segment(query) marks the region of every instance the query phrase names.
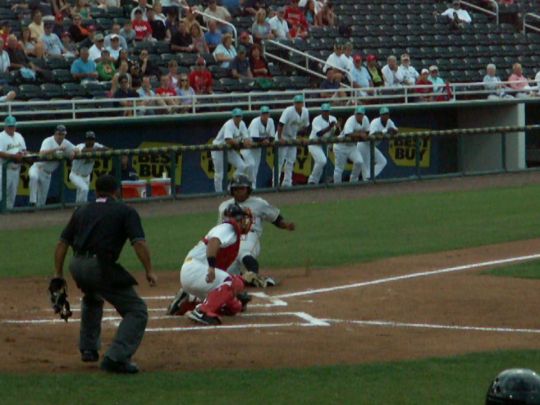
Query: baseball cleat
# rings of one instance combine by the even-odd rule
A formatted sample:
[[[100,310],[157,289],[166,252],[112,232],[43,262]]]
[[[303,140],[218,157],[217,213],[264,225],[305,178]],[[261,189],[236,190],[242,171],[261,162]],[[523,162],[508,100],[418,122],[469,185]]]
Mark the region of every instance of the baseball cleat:
[[[195,309],[187,314],[187,317],[193,321],[206,325],[220,325],[221,323],[220,319],[217,317],[208,316],[208,315],[200,311],[199,309],[195,308]]]
[[[276,280],[271,277],[266,277],[265,280],[265,287],[272,287],[277,285],[278,284]]]
[[[108,357],[105,356],[100,366],[101,369],[107,372],[121,374],[135,374],[139,372],[139,368],[136,364],[129,362],[118,362],[114,361]]]
[[[193,309],[192,305],[189,300],[189,294],[183,291],[182,287],[176,295],[173,300],[169,305],[167,309],[167,315],[178,315],[180,316],[185,314],[188,310]]]

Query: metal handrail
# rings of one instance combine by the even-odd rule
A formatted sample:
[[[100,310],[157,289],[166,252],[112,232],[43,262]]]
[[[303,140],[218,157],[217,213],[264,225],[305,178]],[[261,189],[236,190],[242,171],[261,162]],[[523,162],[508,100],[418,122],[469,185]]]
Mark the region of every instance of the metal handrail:
[[[208,14],[195,8],[191,8],[191,10],[194,14],[198,14],[209,19],[219,22],[223,24],[231,27],[233,31],[234,39],[235,43],[239,43],[237,41],[237,37],[238,37],[236,28],[232,23],[227,21]]]
[[[330,66],[333,69],[339,70],[346,75],[350,82],[352,82],[352,77],[350,72],[346,70],[336,66],[329,64],[325,61],[310,54],[284,44],[278,41],[268,39],[264,41],[271,44],[297,54],[306,58],[306,66],[302,67],[292,61],[286,60],[268,52],[265,47],[264,54],[272,58],[281,62],[300,69],[318,77],[326,78],[327,77],[313,70],[308,68],[308,60],[311,60],[321,64]],[[342,84],[343,87],[352,87],[345,84]]]
[[[523,18],[522,32],[525,34],[527,28],[534,30],[532,31],[540,32],[540,27],[535,26],[526,23],[526,20],[528,16],[533,18],[537,20],[540,20],[540,15],[533,13],[526,13]]]
[[[499,5],[497,1],[493,0],[488,0],[490,4],[494,6],[495,10],[495,11],[485,8],[469,2],[467,1],[461,0],[461,4],[471,8],[489,15],[495,16],[497,26],[499,23]]]

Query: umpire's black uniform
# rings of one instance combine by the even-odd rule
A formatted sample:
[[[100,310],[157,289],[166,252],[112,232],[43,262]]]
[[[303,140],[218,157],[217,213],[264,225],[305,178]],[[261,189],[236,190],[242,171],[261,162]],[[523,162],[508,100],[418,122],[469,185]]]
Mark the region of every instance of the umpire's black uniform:
[[[117,261],[125,241],[129,238],[134,247],[142,244],[147,254],[147,260],[142,260],[137,246],[136,251],[146,269],[148,282],[152,285],[156,282],[151,267],[149,254],[144,240],[145,236],[138,213],[132,208],[114,199],[114,194],[100,193],[100,181],[103,187],[116,190],[116,180],[110,176],[99,178],[96,186],[98,197],[95,202],[83,206],[76,211],[62,233],[55,258],[58,259],[58,248],[72,246],[74,254],[69,267],[71,273],[78,286],[84,293],[81,306],[80,348],[83,361],[97,361],[99,356],[101,327],[104,299],[112,304],[123,318],[113,341],[102,362],[102,368],[108,371],[134,373],[139,369],[129,361],[140,344],[143,337],[148,317],[146,304],[138,295],[133,287],[137,282]],[[63,265],[62,251],[60,253],[61,265]]]

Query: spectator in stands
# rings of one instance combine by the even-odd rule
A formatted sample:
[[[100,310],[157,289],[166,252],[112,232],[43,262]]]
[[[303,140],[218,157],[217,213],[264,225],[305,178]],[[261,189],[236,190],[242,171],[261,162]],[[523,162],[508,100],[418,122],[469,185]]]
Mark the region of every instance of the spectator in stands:
[[[191,33],[191,28],[193,24],[197,23],[198,24],[199,22],[195,14],[192,9],[193,8],[187,8],[183,20],[186,25],[186,30]]]
[[[83,19],[87,20],[92,18],[91,14],[90,5],[89,5],[87,0],[75,0],[75,5],[73,11],[74,14],[79,14],[82,18]]]
[[[47,21],[44,26],[45,28],[45,32],[41,39],[45,47],[45,51],[47,55],[52,56],[61,57],[65,52],[63,45],[59,37],[53,32],[53,28],[54,24],[52,21]]]
[[[299,0],[291,0],[290,5],[286,7],[284,17],[287,22],[290,29],[290,36],[293,38],[299,38],[304,39],[309,36],[309,27],[307,22],[305,18],[303,10],[298,5]]]
[[[404,78],[398,68],[397,59],[395,55],[390,55],[387,59],[387,64],[382,68],[382,72],[384,81],[384,86],[388,88],[392,88],[401,87],[404,82]]]
[[[156,94],[161,98],[162,98],[165,103],[169,108],[169,111],[172,112],[179,111],[179,101],[175,89],[170,87],[169,79],[167,75],[162,75],[160,78],[160,86],[156,90]]]
[[[14,100],[16,98],[17,94],[15,91],[11,90],[12,91],[8,91],[5,95],[1,96],[0,97],[0,103],[10,102]]]
[[[129,69],[130,74],[132,78],[133,88],[138,87],[142,81],[143,75],[140,68],[138,61],[134,61],[131,65]],[[135,83],[139,84],[136,87]]]
[[[505,87],[502,83],[501,79],[496,75],[496,66],[493,64],[488,64],[486,68],[486,74],[483,79],[484,86],[485,90],[489,91],[487,99],[491,100],[493,99],[510,98],[514,98],[505,92]]]
[[[111,28],[111,30],[109,34],[105,36],[104,40],[104,44],[107,49],[111,50],[112,44],[112,40],[113,36],[117,36],[119,41],[119,47],[123,49],[128,49],[128,46],[126,40],[120,33],[121,29],[121,25],[117,23],[114,23]],[[111,55],[114,56],[112,52],[111,51]]]
[[[432,83],[429,79],[429,70],[425,68],[421,70],[421,73],[416,82],[416,85],[423,86],[414,88],[415,93],[419,94],[417,101],[428,102],[433,101],[433,96],[429,94],[433,93],[433,87]]]
[[[354,64],[354,60],[352,55],[353,51],[353,44],[350,42],[346,42],[343,46],[343,57],[346,61],[347,65],[347,69],[349,72],[352,68]]]
[[[174,35],[177,30],[177,25],[179,20],[178,17],[178,12],[171,9],[169,9],[169,10],[166,14],[166,18],[165,25],[171,36]]]
[[[151,28],[152,36],[155,40],[162,41],[166,39],[168,31],[163,20],[157,18],[155,11],[150,7],[147,12],[147,21]]]
[[[153,10],[154,17],[155,19],[160,21],[162,22],[164,26],[167,18],[165,14],[163,12],[163,8],[161,2],[158,0],[153,3],[153,7],[148,10]]]
[[[285,7],[279,7],[275,16],[269,19],[269,23],[273,34],[276,39],[280,39],[284,40],[291,39],[291,36],[289,30],[288,24],[284,17],[285,13]]]
[[[127,49],[132,45],[135,40],[136,36],[136,34],[133,28],[132,23],[131,21],[126,21],[122,29],[121,29],[119,34],[124,38],[126,42],[128,47],[124,49]]]
[[[0,71],[1,73],[5,73],[9,71],[10,63],[9,55],[8,54],[4,49],[4,41],[1,37],[0,40]],[[7,84],[5,83],[0,83],[1,84]]]
[[[253,45],[252,39],[250,35],[247,31],[244,31],[240,34],[239,39],[239,43],[236,45],[240,46],[241,45],[245,47],[246,49],[247,54],[249,55]]]
[[[206,68],[206,63],[203,57],[199,56],[196,62],[196,64],[189,76],[189,81],[190,85],[194,90],[196,94],[209,94],[213,93],[213,80],[211,72]]]
[[[255,42],[260,42],[267,39],[274,39],[270,25],[266,20],[266,12],[264,9],[260,9],[255,16],[255,20],[252,26],[251,31]]]
[[[230,68],[230,64],[232,60],[236,57],[237,53],[235,48],[233,44],[232,34],[226,33],[228,34],[223,35],[221,44],[217,46],[213,53],[215,60],[219,63],[221,67],[226,69]]]
[[[110,38],[110,46],[104,48],[109,51],[110,55],[114,61],[118,60],[118,59],[122,50],[120,43],[121,36],[120,36],[116,34],[112,34]]]
[[[133,8],[130,14],[130,18],[132,21],[135,20],[136,13],[140,11],[141,15],[141,19],[144,21],[148,21],[147,15],[147,11],[150,7],[147,0],[139,0],[138,2],[138,6]]]
[[[368,88],[373,87],[371,77],[367,69],[363,66],[362,61],[362,57],[359,53],[353,57],[353,67],[350,72],[352,80],[352,87],[359,89],[364,89]],[[364,90],[360,90],[360,96],[366,96],[367,94]]]
[[[221,44],[222,37],[222,33],[217,29],[217,22],[211,19],[208,23],[208,31],[204,34],[205,40],[209,49],[209,52],[213,52],[218,45]]]
[[[336,26],[337,22],[337,19],[333,10],[333,4],[328,0],[323,6],[321,10],[317,13],[315,21],[315,26]]]
[[[7,44],[7,40],[9,36],[11,33],[11,26],[9,21],[7,20],[3,20],[5,21],[1,21],[0,26],[0,38],[3,40],[4,44]]]
[[[512,67],[512,73],[508,79],[509,84],[509,88],[513,90],[515,94],[514,95],[519,98],[526,97],[528,96],[528,94],[532,89],[529,84],[528,80],[523,74],[522,65],[519,63],[515,63]]]
[[[140,67],[140,71],[143,76],[154,76],[159,77],[159,68],[156,66],[150,61],[149,54],[148,50],[144,49],[140,51],[139,58],[138,57]]]
[[[116,72],[116,69],[114,65],[114,60],[111,56],[109,50],[104,49],[101,54],[101,60],[97,63],[96,68],[98,75],[99,81],[104,81],[108,82],[112,80]]]
[[[208,7],[203,12],[207,14],[225,21],[230,22],[232,19],[231,15],[228,10],[224,7],[217,5],[217,0],[208,0]],[[226,24],[218,22],[218,28],[223,34],[228,33],[232,31],[231,27]],[[207,17],[203,17],[204,21],[207,25],[210,19]]]
[[[36,74],[39,69],[30,61],[22,48],[18,42],[15,35],[11,34],[8,38],[8,42],[7,51],[9,56],[10,62],[9,70],[12,71],[14,70],[19,72],[22,78],[27,80],[32,81],[36,80]]]
[[[71,39],[71,35],[67,31],[62,33],[61,38],[64,49],[65,50],[64,57],[77,57],[78,55],[78,51],[77,46]]]
[[[72,20],[72,24],[69,28],[69,32],[72,40],[76,43],[80,43],[86,39],[91,35],[91,31],[82,25],[82,18],[79,14],[75,14]]]
[[[461,4],[460,0],[452,0],[452,6],[446,10],[440,15],[444,18],[449,22],[451,28],[455,30],[460,30],[464,28],[469,25],[472,21],[471,17],[467,11],[461,8]],[[436,11],[434,15],[437,15]]]
[[[139,178],[137,172],[134,168],[132,164],[132,158],[128,155],[122,155],[121,158],[121,170],[120,172],[122,181],[134,181],[139,180]]]
[[[252,15],[252,16],[256,15],[257,11],[261,9],[266,9],[267,5],[265,1],[263,0],[244,0],[240,2],[241,4],[241,12],[245,15]]]
[[[132,27],[135,33],[135,41],[151,40],[152,36],[152,28],[148,21],[144,20],[142,12],[138,7],[134,13],[134,17],[132,20]]]
[[[250,68],[254,77],[271,77],[267,62],[263,56],[261,46],[258,44],[256,44],[252,47],[249,59],[250,63]]]
[[[100,60],[102,51],[105,49],[104,44],[104,37],[102,33],[96,33],[94,36],[94,43],[89,49],[89,59],[95,62],[99,62]]]
[[[235,58],[231,61],[230,66],[231,77],[238,79],[241,78],[252,78],[253,76],[250,67],[249,60],[246,54],[246,50],[244,46],[238,46],[238,53]]]
[[[438,66],[432,65],[429,69],[430,75],[428,79],[431,83],[433,87],[433,93],[435,94],[434,99],[436,101],[446,101],[449,99],[448,94],[448,89],[446,81],[439,76]]]
[[[188,76],[185,74],[181,74],[179,80],[179,85],[177,89],[177,94],[180,98],[180,104],[183,112],[189,111],[190,107],[196,102],[195,92],[193,88],[189,84]]]
[[[22,29],[20,45],[23,50],[27,56],[35,56],[35,49],[36,41],[32,39],[30,30],[27,27]]]
[[[80,49],[80,57],[73,62],[71,66],[71,73],[75,80],[83,82],[90,81],[95,81],[98,77],[95,61],[89,59],[89,52],[88,48],[84,47]]]
[[[209,49],[206,43],[201,27],[198,23],[194,23],[191,27],[191,32],[192,43],[194,48],[194,52],[201,53],[208,53]]]
[[[304,8],[304,14],[305,18],[309,25],[316,26],[316,17],[317,13],[316,8],[316,4],[315,0],[308,0],[305,7]]]
[[[144,76],[141,82],[141,86],[136,90],[139,96],[142,99],[141,106],[147,107],[139,111],[147,115],[151,115],[156,114],[155,110],[148,107],[158,106],[163,108],[163,110],[168,110],[166,103],[161,99],[156,99],[156,95],[152,88],[151,81],[149,76]]]
[[[72,12],[70,4],[65,0],[51,0],[50,2],[52,9],[53,14],[56,16],[66,17],[70,17]]]
[[[350,67],[347,59],[343,53],[343,48],[342,44],[336,42],[334,46],[334,52],[329,55],[323,68],[323,73],[327,73],[330,70],[334,74],[343,75],[343,71],[347,71]]]
[[[403,84],[409,86],[414,85],[420,76],[417,70],[411,65],[410,58],[409,54],[405,53],[401,55],[401,63],[398,69],[398,73],[400,73],[403,78]]]
[[[342,75],[339,73],[334,73],[328,69],[326,79],[321,82],[320,89],[328,91],[322,92],[320,95],[321,98],[333,98],[331,99],[340,98],[346,98],[346,93],[340,89],[341,85]],[[340,102],[335,102],[334,105],[343,104],[346,102],[343,100],[338,101]],[[329,90],[334,90],[333,92]]]
[[[177,25],[178,29],[176,33],[172,35],[170,45],[171,52],[196,52],[195,48],[192,42],[192,38],[190,34],[187,30],[186,25],[184,21],[180,20]]]
[[[132,86],[132,78],[130,73],[129,72],[129,65],[127,61],[126,60],[122,60],[118,66],[116,68],[116,72],[113,77],[111,83],[111,95],[115,95],[114,94],[119,87],[119,83],[120,77],[127,77],[130,87]]]
[[[384,86],[384,78],[382,72],[375,55],[369,54],[366,59],[367,63],[367,69],[374,87],[380,87]]]
[[[33,12],[32,17],[32,22],[28,25],[28,29],[29,29],[31,34],[31,38],[35,41],[37,41],[43,36],[44,32],[44,23],[42,19],[42,14],[40,10],[36,8]]]
[[[171,87],[171,89],[176,89],[178,86],[178,64],[175,59],[168,61],[168,73],[167,75],[169,83],[169,87]]]
[[[131,87],[127,76],[123,75],[118,78],[119,88],[113,93],[113,98],[117,99],[132,98],[139,98],[139,94]],[[125,109],[121,115],[126,116],[133,116],[133,110],[132,108],[135,102],[136,101],[123,100],[118,103],[118,105],[124,107]]]

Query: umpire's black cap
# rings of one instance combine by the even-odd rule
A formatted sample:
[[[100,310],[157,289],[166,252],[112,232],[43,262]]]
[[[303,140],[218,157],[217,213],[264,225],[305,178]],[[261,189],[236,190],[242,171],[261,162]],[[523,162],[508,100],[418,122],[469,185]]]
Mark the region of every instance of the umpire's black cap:
[[[96,181],[96,194],[113,194],[117,191],[118,187],[118,183],[115,177],[111,175],[104,175],[99,177]]]
[[[87,131],[85,135],[85,139],[96,139],[96,135],[95,135],[94,131]]]

